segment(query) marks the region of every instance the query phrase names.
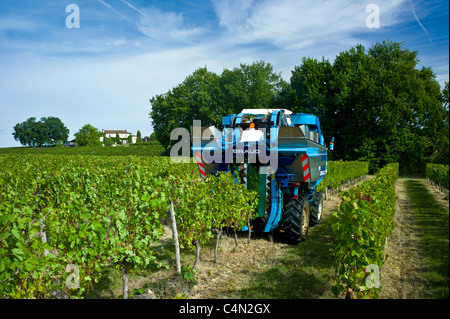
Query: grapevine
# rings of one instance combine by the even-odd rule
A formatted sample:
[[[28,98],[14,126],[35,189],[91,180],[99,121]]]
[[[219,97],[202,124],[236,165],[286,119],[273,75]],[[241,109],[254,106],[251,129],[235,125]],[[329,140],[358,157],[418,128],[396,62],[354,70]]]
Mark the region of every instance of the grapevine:
[[[430,179],[432,181],[439,186],[444,188],[448,190],[449,188],[449,166],[447,165],[437,164],[433,164],[429,163],[426,167],[426,177]]]
[[[356,292],[357,298],[377,298],[380,287],[375,283],[370,282],[371,274],[368,270],[371,265],[381,269],[385,259],[383,249],[387,236],[391,233],[395,226],[393,219],[395,212],[395,185],[398,175],[398,164],[389,164],[381,170],[373,179],[361,183],[357,187],[341,193],[341,203],[339,209],[332,216],[332,229],[337,244],[331,250],[335,263],[335,278],[332,290],[336,296],[349,291]]]

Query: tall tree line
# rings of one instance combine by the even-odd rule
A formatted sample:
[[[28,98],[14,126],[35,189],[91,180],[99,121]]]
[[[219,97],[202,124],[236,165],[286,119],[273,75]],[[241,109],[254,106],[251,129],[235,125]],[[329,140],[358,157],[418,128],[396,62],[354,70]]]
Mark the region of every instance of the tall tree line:
[[[192,124],[194,119],[202,121],[202,126],[209,126],[213,125],[217,127],[221,125],[222,116],[235,113],[240,113],[243,108],[272,108],[277,102],[277,98],[283,87],[288,86],[278,73],[274,72],[272,65],[263,61],[259,61],[249,65],[243,64],[231,70],[224,69],[221,75],[208,71],[206,67],[199,68],[186,78],[182,83],[165,93],[151,98],[152,109],[150,113],[156,138],[164,147],[168,148],[175,142],[170,140],[170,133],[175,128],[182,127],[188,129]]]
[[[336,147],[331,158],[336,159],[369,161],[372,172],[391,162],[398,162],[403,170],[421,172],[426,162],[449,163],[448,81],[442,91],[431,68],[426,67],[418,68],[418,52],[409,50],[401,43],[385,41],[367,49],[359,45],[342,52],[331,62],[324,58],[320,60],[306,57],[291,72],[290,84],[283,80],[280,74],[275,72],[271,64],[264,61],[258,61],[250,65],[244,64],[231,70],[226,69],[219,75],[204,68],[199,68],[176,87],[164,94],[150,98],[152,108],[150,113],[156,137],[167,149],[177,141],[170,141],[170,133],[174,128],[181,127],[189,129],[194,119],[200,119],[203,127],[213,125],[219,128],[222,116],[239,112],[245,108],[287,108],[294,112],[312,113],[319,116],[326,141],[334,135]]]

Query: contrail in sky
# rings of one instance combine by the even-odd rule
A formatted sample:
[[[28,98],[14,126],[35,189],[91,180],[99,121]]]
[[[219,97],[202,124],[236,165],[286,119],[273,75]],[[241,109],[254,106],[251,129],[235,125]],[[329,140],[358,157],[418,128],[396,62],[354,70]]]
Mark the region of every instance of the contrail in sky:
[[[126,16],[114,8],[103,0],[98,0],[98,2],[105,6],[114,12],[119,15],[123,18],[130,22],[132,22],[133,21]]]
[[[414,16],[416,20],[420,26],[424,31],[427,35],[428,38],[431,43],[432,41],[432,40],[428,32],[424,26],[422,24],[417,16],[415,12],[414,5],[412,1],[413,0],[410,0],[410,5]]]
[[[125,0],[120,0],[120,1],[128,6],[132,9],[139,13],[142,16],[148,20],[150,20],[146,14],[141,10],[140,10]]]

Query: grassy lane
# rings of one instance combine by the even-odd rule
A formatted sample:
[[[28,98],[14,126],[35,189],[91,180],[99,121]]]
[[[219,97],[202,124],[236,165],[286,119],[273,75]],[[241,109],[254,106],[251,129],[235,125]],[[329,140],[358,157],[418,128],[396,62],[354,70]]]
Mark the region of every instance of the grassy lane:
[[[434,198],[420,180],[406,180],[406,186],[407,194],[411,202],[411,207],[414,213],[417,227],[415,230],[418,234],[421,240],[420,244],[422,249],[424,261],[426,265],[426,270],[427,284],[429,291],[434,298],[449,298],[449,212],[437,204]]]
[[[284,251],[277,259],[273,261],[273,264],[257,275],[249,283],[249,287],[240,291],[239,298],[296,299],[323,299],[336,298],[331,292],[331,277],[334,273],[333,260],[329,250],[333,247],[333,240],[330,235],[331,233],[331,225],[329,216],[326,216],[320,225],[310,229],[309,239],[296,246],[283,246]]]

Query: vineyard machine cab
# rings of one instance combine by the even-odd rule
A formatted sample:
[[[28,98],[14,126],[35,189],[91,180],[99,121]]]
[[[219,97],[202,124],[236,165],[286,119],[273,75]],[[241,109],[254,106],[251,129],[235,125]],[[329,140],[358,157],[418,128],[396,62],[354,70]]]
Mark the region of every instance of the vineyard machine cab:
[[[199,127],[193,135],[192,146],[193,155],[197,161],[201,176],[205,177],[209,174],[217,175],[225,171],[232,172],[239,183],[245,184],[248,189],[254,189],[259,193],[257,217],[253,222],[252,230],[265,232],[271,234],[275,230],[283,232],[287,241],[295,244],[307,238],[309,226],[315,226],[321,222],[323,210],[323,198],[322,193],[315,191],[327,172],[327,148],[322,133],[318,117],[312,114],[294,113],[285,109],[245,109],[240,113],[222,117],[223,132],[211,127]],[[333,137],[330,143],[330,150],[333,150]]]

